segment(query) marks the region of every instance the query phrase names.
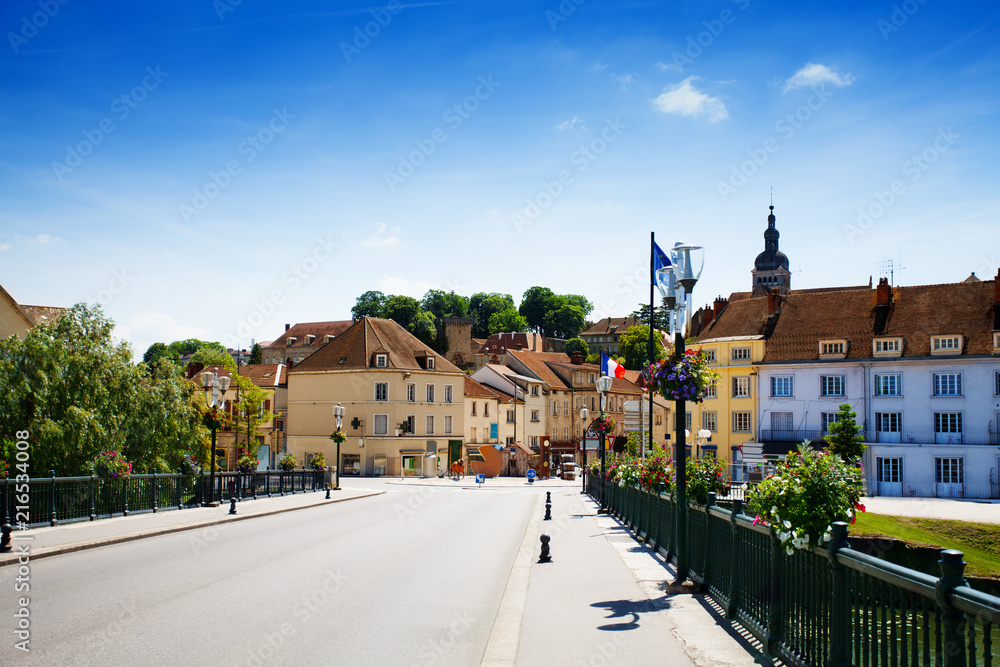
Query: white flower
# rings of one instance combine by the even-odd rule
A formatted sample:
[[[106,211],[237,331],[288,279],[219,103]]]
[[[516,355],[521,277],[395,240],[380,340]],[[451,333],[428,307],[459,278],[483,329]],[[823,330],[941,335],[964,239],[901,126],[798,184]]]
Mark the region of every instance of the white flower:
[[[776,518],[777,518],[777,508],[776,506],[772,506],[771,510],[771,514]]]
[[[788,556],[792,556],[794,552],[794,550],[793,548],[789,546],[790,547],[786,547],[786,553]]]
[[[825,532],[822,537],[822,541],[823,543],[827,543],[831,541],[832,537],[830,533],[831,532]]]
[[[783,520],[783,524],[786,529],[791,529],[791,523],[789,520],[785,520],[784,522]]]

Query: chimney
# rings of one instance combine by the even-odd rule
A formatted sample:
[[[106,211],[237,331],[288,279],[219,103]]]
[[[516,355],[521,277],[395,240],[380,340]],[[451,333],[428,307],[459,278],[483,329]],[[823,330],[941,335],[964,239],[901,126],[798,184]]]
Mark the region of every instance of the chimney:
[[[198,362],[194,362],[189,364],[187,368],[187,379],[192,380],[194,379],[196,375],[204,370],[204,364]]]
[[[728,301],[720,296],[715,299],[713,306],[713,310],[714,318],[718,318],[723,309],[728,305]]]
[[[888,279],[882,276],[876,289],[876,305],[889,305],[891,298],[891,289],[888,283]]]
[[[288,331],[290,329],[290,325],[291,324],[287,323],[285,325],[285,331]]]
[[[701,310],[702,316],[700,327],[702,330],[706,329],[710,325],[713,320],[715,316],[715,312],[714,308],[710,308],[707,306]]]
[[[579,351],[575,351],[570,359],[572,365],[582,365],[585,359]]]
[[[780,307],[780,295],[777,288],[772,288],[768,293],[767,297],[768,301],[768,317],[775,315],[778,311]]]
[[[1000,306],[1000,269],[998,269],[996,278],[994,280],[994,302],[995,306]]]

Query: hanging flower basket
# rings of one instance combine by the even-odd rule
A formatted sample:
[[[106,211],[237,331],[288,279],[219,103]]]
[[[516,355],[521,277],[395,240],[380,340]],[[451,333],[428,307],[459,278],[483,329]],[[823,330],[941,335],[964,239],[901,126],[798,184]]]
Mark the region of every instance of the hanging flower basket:
[[[324,452],[320,452],[313,456],[311,462],[311,466],[313,470],[320,471],[324,470],[326,465],[325,456]]]
[[[706,353],[688,349],[680,360],[669,358],[661,360],[650,367],[651,380],[649,384],[650,388],[669,400],[683,400],[698,403],[703,402],[705,389],[713,384],[721,376],[709,368],[709,359]]]
[[[337,444],[342,444],[346,439],[346,434],[338,429],[331,433],[330,438]]]
[[[132,464],[126,460],[122,454],[114,450],[102,452],[91,463],[91,468],[94,475],[104,479],[117,479],[128,477],[132,471]]]
[[[616,424],[614,420],[609,416],[605,414],[601,414],[600,416],[594,419],[591,425],[595,433],[607,435],[614,432]]]
[[[279,468],[284,471],[288,472],[294,470],[296,464],[296,460],[294,456],[290,454],[284,454],[280,459],[278,463]]]
[[[237,468],[241,474],[249,474],[253,472],[257,469],[258,462],[248,456],[242,456],[237,462]]]

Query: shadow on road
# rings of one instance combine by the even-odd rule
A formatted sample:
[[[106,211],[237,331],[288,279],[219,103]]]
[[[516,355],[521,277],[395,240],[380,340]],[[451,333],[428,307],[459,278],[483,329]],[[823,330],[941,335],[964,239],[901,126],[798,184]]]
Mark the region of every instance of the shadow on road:
[[[591,604],[592,607],[603,609],[608,612],[607,619],[623,619],[622,622],[606,624],[598,627],[599,630],[610,631],[624,631],[638,629],[640,614],[659,611],[649,600],[615,600],[595,603]],[[664,606],[669,607],[669,603]]]

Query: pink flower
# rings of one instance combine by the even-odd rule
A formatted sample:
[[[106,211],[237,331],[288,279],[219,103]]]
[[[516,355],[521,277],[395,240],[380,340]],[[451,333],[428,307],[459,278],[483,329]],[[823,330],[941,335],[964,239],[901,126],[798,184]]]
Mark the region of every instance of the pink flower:
[[[755,518],[751,524],[755,526],[760,524],[764,522],[763,521],[759,515],[756,515]]]

